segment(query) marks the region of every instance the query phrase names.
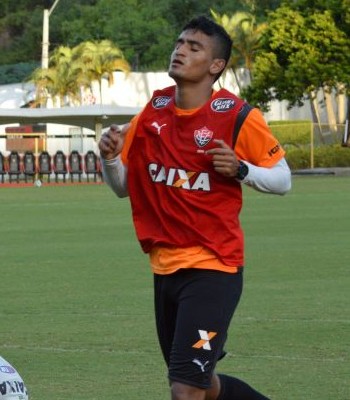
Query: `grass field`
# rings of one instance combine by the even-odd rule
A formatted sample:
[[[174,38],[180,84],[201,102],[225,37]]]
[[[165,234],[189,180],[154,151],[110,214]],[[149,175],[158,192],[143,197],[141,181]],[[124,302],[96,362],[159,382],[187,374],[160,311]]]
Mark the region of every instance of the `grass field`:
[[[0,355],[7,359],[19,370],[30,392],[30,400],[164,400],[169,398],[164,364],[156,340],[153,315],[152,278],[146,257],[141,253],[133,231],[128,200],[118,200],[105,185],[50,186],[17,188],[15,183],[13,188],[0,188],[1,241],[0,298]],[[229,353],[218,369],[246,380],[275,400],[349,400],[350,304],[350,177],[295,177],[291,194],[283,197],[265,195],[246,189],[242,221],[246,234],[246,253],[245,291],[239,308],[234,318],[226,348]]]

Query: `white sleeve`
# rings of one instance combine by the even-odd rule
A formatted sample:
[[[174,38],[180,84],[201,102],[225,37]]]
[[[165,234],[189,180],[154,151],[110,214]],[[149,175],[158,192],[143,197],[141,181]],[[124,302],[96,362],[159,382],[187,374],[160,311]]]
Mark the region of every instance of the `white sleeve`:
[[[244,160],[241,161],[248,165],[249,171],[247,175],[241,182],[251,187],[260,192],[283,195],[287,193],[291,188],[291,171],[286,161],[283,157],[282,159],[270,168],[259,167],[252,164]]]
[[[101,161],[103,177],[105,181],[108,185],[115,193],[119,197],[128,197],[127,180],[127,169],[122,163],[120,155],[115,158],[110,160],[106,160],[101,157]]]

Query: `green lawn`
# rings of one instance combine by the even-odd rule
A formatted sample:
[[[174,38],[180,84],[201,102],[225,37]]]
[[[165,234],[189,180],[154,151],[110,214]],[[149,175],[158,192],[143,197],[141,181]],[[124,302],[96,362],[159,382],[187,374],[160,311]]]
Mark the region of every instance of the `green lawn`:
[[[0,355],[9,360],[19,370],[30,392],[30,400],[164,400],[169,398],[165,368],[156,339],[153,313],[152,280],[147,258],[141,253],[133,231],[128,200],[118,200],[105,185],[18,187],[0,188],[1,240],[0,299]],[[245,291],[239,308],[234,318],[226,348],[230,354],[219,365],[219,371],[233,374],[247,381],[275,400],[350,400],[349,370],[350,286],[350,177],[294,177],[292,192],[284,197],[264,195],[246,188],[242,221],[246,234],[246,258]]]

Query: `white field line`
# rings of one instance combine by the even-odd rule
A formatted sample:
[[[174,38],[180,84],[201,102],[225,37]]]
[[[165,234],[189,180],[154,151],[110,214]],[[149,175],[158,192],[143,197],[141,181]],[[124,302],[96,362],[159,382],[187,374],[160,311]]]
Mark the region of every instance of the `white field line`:
[[[330,324],[337,323],[341,323],[350,324],[350,319],[314,319],[292,318],[268,318],[246,317],[241,317],[237,316],[233,318],[235,318],[238,320],[244,321],[261,322],[267,321],[268,322],[285,322],[290,323],[288,322],[295,323],[332,323]]]
[[[125,349],[126,350],[111,349],[107,350],[99,349],[100,350],[89,348],[76,348],[72,349],[59,347],[33,346],[26,346],[6,344],[1,346],[2,348],[7,349],[19,349],[27,351],[36,351],[58,353],[95,353],[117,355],[123,355],[128,354],[139,355],[147,353],[159,353],[156,351],[145,351]],[[322,357],[308,357],[288,356],[282,355],[264,354],[258,355],[258,354],[228,353],[227,356],[232,358],[236,358],[267,359],[275,359],[292,361],[329,362],[348,362],[348,359],[344,357],[336,357],[332,358]]]
[[[332,324],[336,323],[345,324],[350,324],[350,319],[323,319],[283,318],[275,318],[253,317],[237,316],[232,317],[235,321],[252,322],[267,322],[296,323],[319,324],[328,323]],[[89,312],[83,313],[71,313],[67,312],[55,311],[54,314],[58,316],[63,315],[77,317],[89,317],[93,316],[111,318],[111,317],[115,318],[144,317],[148,319],[153,317],[153,314],[137,313],[137,312],[130,314],[124,314],[112,312],[99,312],[93,313]],[[54,313],[50,312],[45,313],[39,312],[34,312],[32,313],[23,313],[20,315],[40,316],[44,317],[46,315],[52,317]],[[6,315],[0,312],[0,316],[4,316]],[[10,314],[6,314],[7,318]]]

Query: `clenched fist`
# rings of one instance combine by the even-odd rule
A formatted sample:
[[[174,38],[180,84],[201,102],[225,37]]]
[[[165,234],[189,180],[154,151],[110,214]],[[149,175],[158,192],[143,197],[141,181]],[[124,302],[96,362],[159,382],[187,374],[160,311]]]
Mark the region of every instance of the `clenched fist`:
[[[126,124],[122,129],[117,125],[112,125],[107,132],[103,133],[100,140],[98,145],[99,147],[100,153],[103,158],[107,160],[117,157],[122,150],[124,142],[125,135],[129,124]]]
[[[218,146],[214,148],[207,151],[206,154],[212,155],[212,160],[215,171],[227,177],[236,177],[239,165],[239,162],[232,148],[222,140],[213,139]]]

